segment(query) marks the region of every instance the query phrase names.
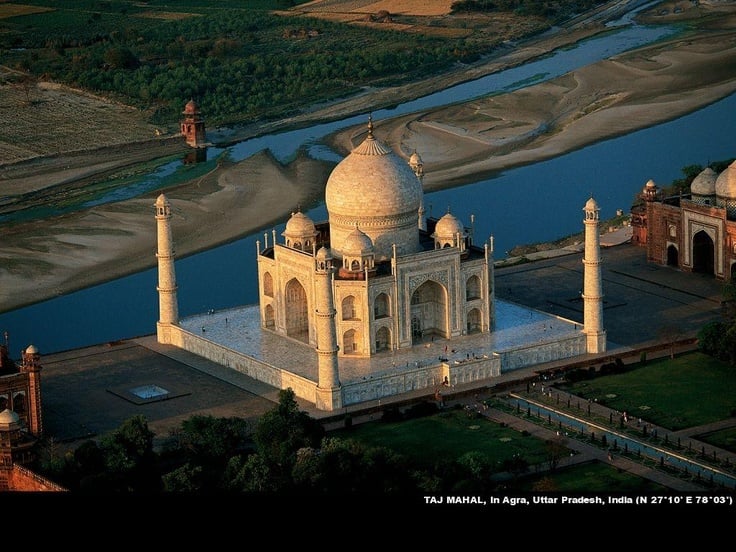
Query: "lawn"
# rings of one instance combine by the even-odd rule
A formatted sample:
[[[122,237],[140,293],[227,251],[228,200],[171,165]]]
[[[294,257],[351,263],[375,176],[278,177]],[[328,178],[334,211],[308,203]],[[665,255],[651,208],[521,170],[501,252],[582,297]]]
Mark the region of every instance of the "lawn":
[[[667,488],[651,481],[618,469],[612,466],[598,462],[592,462],[564,468],[548,473],[541,477],[525,478],[519,480],[513,489],[522,492],[555,492],[594,494],[611,494],[614,490],[616,495],[659,493],[668,492]]]
[[[703,435],[697,436],[698,440],[705,442],[721,449],[736,453],[736,427],[729,428]]]
[[[594,400],[609,407],[674,431],[729,418],[736,409],[736,396],[732,391],[736,386],[736,368],[704,354],[696,352],[669,359],[652,361],[623,373],[603,376],[559,387],[583,398]]]
[[[526,433],[522,433],[482,417],[469,416],[466,410],[449,410],[433,415],[390,423],[378,421],[359,425],[332,433],[334,437],[353,439],[370,446],[385,446],[407,457],[418,466],[431,466],[436,460],[457,460],[467,452],[477,452],[491,459],[500,472],[503,463],[517,455],[532,465],[550,461],[548,443]],[[506,482],[507,489],[524,492],[608,493],[614,490],[620,494],[656,491],[661,492],[665,489],[658,484],[598,462],[592,462],[576,466],[559,468],[553,472],[545,472],[544,476],[528,475]]]
[[[335,437],[351,438],[371,446],[385,446],[409,458],[411,462],[423,466],[430,466],[437,460],[457,460],[466,453],[477,452],[492,460],[494,466],[500,467],[505,461],[509,461],[516,457],[524,459],[530,466],[550,460],[546,442],[524,433],[519,432],[482,417],[469,417],[467,412],[462,410],[449,410],[434,415],[395,422],[371,422],[333,433]]]

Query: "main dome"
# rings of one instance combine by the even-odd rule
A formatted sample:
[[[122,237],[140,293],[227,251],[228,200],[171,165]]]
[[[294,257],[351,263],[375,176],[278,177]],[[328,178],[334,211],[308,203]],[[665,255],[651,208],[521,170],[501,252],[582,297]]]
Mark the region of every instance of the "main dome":
[[[357,225],[372,239],[378,258],[390,256],[392,243],[396,245],[400,253],[416,252],[419,248],[418,231],[418,215],[423,193],[421,183],[407,162],[396,154],[382,142],[373,136],[373,124],[369,121],[367,138],[335,167],[327,181],[325,193],[325,201],[329,217],[331,247],[337,254],[341,254],[344,241]]]

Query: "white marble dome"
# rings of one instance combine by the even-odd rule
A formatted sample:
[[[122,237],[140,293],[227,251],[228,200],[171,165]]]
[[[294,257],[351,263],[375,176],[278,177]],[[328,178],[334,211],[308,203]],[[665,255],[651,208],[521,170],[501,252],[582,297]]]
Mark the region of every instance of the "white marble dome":
[[[716,194],[716,182],[718,174],[709,167],[706,167],[703,171],[696,176],[691,183],[690,188],[691,193],[695,195],[706,196],[711,196]]]
[[[736,199],[736,161],[734,161],[717,177],[715,185],[715,192],[717,197],[725,199]]]
[[[322,246],[316,253],[315,257],[318,262],[325,262],[330,261],[333,259],[331,251],[327,247]]]
[[[374,137],[371,123],[369,123],[368,134],[363,142],[335,167],[326,184],[325,199],[330,225],[330,246],[337,256],[341,256],[347,238],[356,225],[371,238],[378,259],[390,257],[394,243],[399,254],[419,252],[419,242],[417,218],[423,195],[421,183],[407,162],[396,154],[386,145]]]
[[[435,227],[434,235],[439,238],[454,238],[458,233],[464,236],[465,234],[465,230],[462,224],[455,216],[448,212],[439,219]]]
[[[374,249],[373,244],[369,236],[364,233],[356,226],[352,232],[347,236],[343,244],[343,254],[350,256],[359,256],[372,253]]]
[[[0,413],[0,430],[6,430],[16,429],[20,423],[20,419],[17,413],[7,408]]]
[[[310,217],[300,211],[293,212],[285,227],[283,235],[294,236],[315,236],[317,233],[314,223]]]

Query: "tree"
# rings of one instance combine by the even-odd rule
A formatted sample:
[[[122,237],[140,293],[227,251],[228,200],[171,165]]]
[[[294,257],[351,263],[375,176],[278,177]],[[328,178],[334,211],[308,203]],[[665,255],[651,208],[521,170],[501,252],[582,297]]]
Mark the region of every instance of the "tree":
[[[114,69],[135,69],[139,64],[138,60],[131,50],[125,47],[115,46],[105,51],[104,58],[105,63]]]
[[[661,340],[669,345],[670,353],[670,359],[674,359],[675,346],[677,341],[683,337],[683,331],[675,325],[669,324],[664,324],[657,332]]]
[[[160,490],[160,479],[156,467],[156,455],[153,450],[153,439],[155,435],[148,427],[147,421],[143,415],[137,415],[123,422],[120,427],[102,438],[100,446],[103,452],[106,471],[117,481],[117,490],[138,491],[147,491]]]
[[[30,74],[24,74],[24,75],[13,81],[13,86],[22,91],[24,95],[26,105],[29,106],[33,104],[32,93],[36,88],[38,83],[38,78]]]
[[[546,441],[546,453],[550,466],[550,470],[553,471],[557,468],[561,459],[569,454],[569,450],[567,446],[567,438],[558,434],[556,437]]]
[[[221,418],[205,415],[194,415],[182,422],[180,429],[173,433],[173,443],[166,447],[164,451],[165,456],[175,462],[187,465],[189,470],[168,473],[164,481],[164,485],[181,483],[190,475],[196,475],[196,482],[193,478],[187,481],[187,485],[198,485],[201,490],[213,490],[220,487],[223,473],[230,458],[252,447],[248,421],[237,417]]]
[[[277,407],[263,415],[258,422],[254,437],[258,452],[262,459],[275,472],[285,476],[290,473],[296,461],[296,451],[303,447],[318,447],[324,434],[324,430],[321,424],[299,409],[293,389],[289,388],[279,392],[279,403]]]

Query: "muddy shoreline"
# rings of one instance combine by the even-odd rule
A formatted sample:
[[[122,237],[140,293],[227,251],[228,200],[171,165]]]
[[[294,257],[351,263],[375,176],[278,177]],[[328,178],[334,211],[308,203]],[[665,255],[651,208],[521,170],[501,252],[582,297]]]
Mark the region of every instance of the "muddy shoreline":
[[[733,9],[720,22],[721,30],[705,30],[603,61],[562,77],[512,93],[376,122],[375,135],[389,143],[399,155],[407,157],[415,150],[421,153],[425,166],[424,188],[428,191],[461,185],[496,171],[545,159],[616,135],[670,120],[726,97],[736,91],[736,39]],[[0,312],[4,312],[154,267],[156,239],[153,205],[156,194],[148,195],[46,220],[6,225],[0,245]],[[322,197],[332,164],[301,156],[285,167],[264,151],[238,163],[222,162],[209,173],[166,190],[174,214],[172,225],[178,258],[220,245],[283,222],[299,206],[313,205]],[[602,30],[592,27],[549,38],[467,70],[414,85],[367,94],[290,118],[225,133],[212,130],[213,136],[231,140],[364,113],[520,63]],[[47,186],[69,186],[100,171],[113,171],[132,162],[132,151],[113,147],[101,158],[97,151],[0,167],[0,181],[18,195]],[[328,140],[339,151],[347,153],[365,127],[343,130]],[[139,160],[161,157],[158,145],[175,154],[184,145],[168,138],[141,151]],[[543,126],[548,131],[534,133]]]

